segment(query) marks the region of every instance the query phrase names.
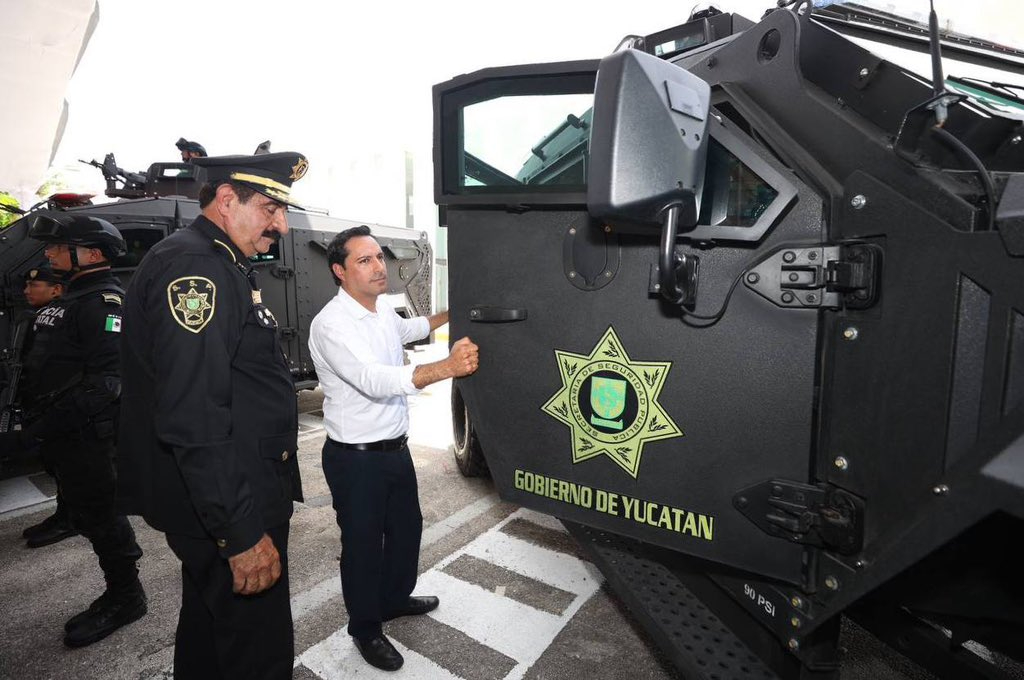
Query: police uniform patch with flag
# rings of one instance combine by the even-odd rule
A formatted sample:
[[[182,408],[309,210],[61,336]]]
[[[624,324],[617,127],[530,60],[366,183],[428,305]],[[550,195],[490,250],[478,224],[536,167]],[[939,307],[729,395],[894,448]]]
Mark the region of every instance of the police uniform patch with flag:
[[[120,333],[122,325],[122,318],[118,315],[110,314],[106,317],[104,330],[107,332],[111,332]]]
[[[205,277],[193,276],[186,276],[175,280],[170,283],[167,289],[169,307],[174,320],[181,326],[191,332],[200,333],[213,317],[215,310],[215,296],[216,288],[213,282]]]

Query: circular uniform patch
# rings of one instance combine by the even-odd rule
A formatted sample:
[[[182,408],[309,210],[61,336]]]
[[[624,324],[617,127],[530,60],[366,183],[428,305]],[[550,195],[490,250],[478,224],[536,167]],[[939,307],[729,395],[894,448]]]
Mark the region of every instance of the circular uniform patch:
[[[205,277],[193,276],[187,276],[176,279],[169,284],[167,290],[169,307],[173,318],[182,328],[194,333],[200,333],[213,317],[215,310],[215,300],[216,288],[214,283]]]

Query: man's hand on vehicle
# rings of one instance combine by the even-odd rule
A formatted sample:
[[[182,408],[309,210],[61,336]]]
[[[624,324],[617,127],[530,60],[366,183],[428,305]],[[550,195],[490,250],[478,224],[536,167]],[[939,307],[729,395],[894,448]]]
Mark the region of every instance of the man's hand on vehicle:
[[[264,534],[260,540],[251,548],[243,552],[228,558],[233,577],[233,591],[240,594],[249,595],[261,592],[269,588],[277,582],[282,572],[279,552],[268,535]]]
[[[462,377],[473,374],[479,368],[479,347],[474,343],[467,336],[454,343],[448,359],[453,377]]]

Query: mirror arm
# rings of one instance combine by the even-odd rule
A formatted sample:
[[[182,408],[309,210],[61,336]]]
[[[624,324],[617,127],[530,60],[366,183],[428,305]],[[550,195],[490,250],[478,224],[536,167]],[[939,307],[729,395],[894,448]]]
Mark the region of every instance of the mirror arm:
[[[677,203],[668,207],[664,212],[659,263],[659,278],[660,292],[663,298],[674,304],[678,304],[684,299],[685,294],[678,284],[675,273],[679,263],[675,253],[675,245],[677,230],[677,224],[680,213],[680,207]]]
[[[693,305],[696,294],[699,259],[693,256],[676,256],[675,244],[681,207],[678,203],[669,206],[664,212],[659,258],[658,282],[660,295],[672,304],[681,305]]]

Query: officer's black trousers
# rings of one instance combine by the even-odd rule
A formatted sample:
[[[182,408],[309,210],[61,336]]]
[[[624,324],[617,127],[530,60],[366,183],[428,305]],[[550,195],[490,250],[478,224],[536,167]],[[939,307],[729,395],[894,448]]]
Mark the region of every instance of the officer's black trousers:
[[[182,563],[182,600],[175,640],[174,680],[218,679],[273,680],[291,679],[294,659],[294,643],[288,581],[287,546],[289,525],[285,523],[267,531],[280,555],[282,574],[276,585],[256,595],[241,595],[233,593],[233,577],[227,560],[221,557],[213,540],[168,533],[166,537],[169,546]]]
[[[127,518],[115,512],[115,494],[116,476],[114,439],[109,437],[100,438],[91,432],[85,432],[44,441],[42,451],[46,466],[54,472],[72,525],[92,543],[109,590],[129,590],[135,588],[138,572],[136,564],[143,554],[136,541],[134,532]]]
[[[405,607],[416,583],[422,524],[415,471],[408,447],[393,451],[358,451],[329,440],[324,445],[322,457],[323,469],[331,491],[341,533],[342,553],[340,568],[343,594],[349,616],[348,633],[354,637],[365,640],[381,634],[381,621]]]

